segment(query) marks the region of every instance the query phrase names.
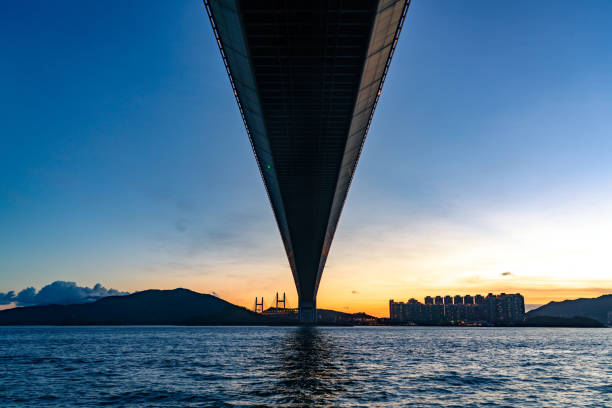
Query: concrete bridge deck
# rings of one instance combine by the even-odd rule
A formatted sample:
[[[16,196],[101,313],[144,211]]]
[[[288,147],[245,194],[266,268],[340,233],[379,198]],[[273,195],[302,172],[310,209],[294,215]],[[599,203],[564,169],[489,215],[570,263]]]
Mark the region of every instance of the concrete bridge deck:
[[[409,4],[409,0],[256,0],[204,0],[205,4],[254,152],[269,197],[291,268],[299,297],[300,319],[304,322],[316,323],[316,296],[321,277],[339,219],[389,66]]]

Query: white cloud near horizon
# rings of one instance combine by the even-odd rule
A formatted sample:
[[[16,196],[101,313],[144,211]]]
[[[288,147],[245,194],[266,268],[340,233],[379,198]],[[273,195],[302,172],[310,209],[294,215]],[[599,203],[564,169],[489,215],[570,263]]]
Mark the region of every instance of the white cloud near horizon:
[[[4,293],[0,293],[0,305],[14,304],[18,306],[28,306],[54,304],[71,304],[92,302],[108,296],[117,296],[130,294],[127,292],[119,291],[115,289],[107,289],[98,283],[92,287],[83,286],[79,286],[74,282],[60,281],[56,281],[43,287],[38,291],[33,287],[29,287],[22,290],[15,294],[14,290]]]

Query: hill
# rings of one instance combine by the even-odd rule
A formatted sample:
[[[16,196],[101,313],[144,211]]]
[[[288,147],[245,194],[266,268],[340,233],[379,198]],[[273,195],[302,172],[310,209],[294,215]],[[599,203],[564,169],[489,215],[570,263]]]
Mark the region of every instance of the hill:
[[[342,312],[326,309],[317,309],[317,325],[337,325],[342,326],[365,325],[370,325],[379,324],[379,319],[373,316],[368,315],[364,313],[350,313]],[[270,324],[288,324],[290,325],[298,323],[298,313],[297,309],[275,309],[273,306],[265,310],[264,315],[270,320]]]
[[[335,324],[347,324],[354,325],[371,324],[379,322],[376,317],[368,315],[364,313],[352,313],[340,312],[332,310],[326,309],[317,309],[318,317],[318,324],[324,323]]]
[[[110,296],[91,303],[67,305],[53,305],[22,307],[0,311],[0,325],[125,325],[222,324],[265,324],[266,319],[262,316],[211,295],[198,293],[185,289],[176,289],[172,290],[148,290],[124,296]]]
[[[606,324],[608,319],[608,312],[612,312],[612,294],[604,295],[597,298],[584,298],[573,300],[567,300],[559,302],[551,302],[527,313],[528,318],[539,316],[545,316],[571,318],[579,316],[586,317],[597,320],[603,324]]]

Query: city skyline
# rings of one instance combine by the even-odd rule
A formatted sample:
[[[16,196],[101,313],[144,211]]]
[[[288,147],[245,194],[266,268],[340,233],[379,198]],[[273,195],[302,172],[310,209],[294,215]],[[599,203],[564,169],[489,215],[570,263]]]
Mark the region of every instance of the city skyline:
[[[474,296],[469,295],[463,296],[457,295],[453,297],[449,296],[426,296],[422,303],[412,298],[405,302],[395,302],[393,299],[389,300],[389,319],[394,322],[435,324],[435,323],[458,324],[472,323],[501,324],[515,323],[524,321],[526,311],[523,297],[520,293],[512,294],[501,293],[497,294],[489,293],[485,296],[478,294]]]
[[[526,304],[542,304],[552,300],[598,296],[612,291],[607,243],[612,237],[612,164],[610,160],[612,57],[604,51],[612,38],[607,21],[612,5],[587,5],[577,9],[560,2],[550,4],[519,2],[511,8],[489,3],[413,2],[329,256],[318,297],[319,307],[384,316],[389,298],[406,299],[425,293],[473,293],[478,287],[490,292],[523,293]],[[0,292],[43,286],[57,279],[89,286],[99,283],[123,291],[185,287],[249,306],[255,297],[279,291],[298,302],[284,251],[210,27],[200,3],[176,5],[152,2],[146,8],[120,4],[108,11],[103,5],[46,5],[42,1],[35,10],[16,3],[1,20],[6,63],[0,66],[4,92],[2,111],[4,127],[0,152],[0,275]]]

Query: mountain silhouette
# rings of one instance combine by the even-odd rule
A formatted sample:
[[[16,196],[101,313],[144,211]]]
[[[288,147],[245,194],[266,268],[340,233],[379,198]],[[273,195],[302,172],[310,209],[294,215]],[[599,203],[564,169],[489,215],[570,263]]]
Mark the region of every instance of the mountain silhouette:
[[[263,324],[267,321],[265,317],[211,295],[197,293],[190,290],[180,288],[172,290],[147,290],[124,296],[109,296],[91,303],[67,305],[53,305],[21,307],[0,311],[0,325],[163,325],[238,324]]]
[[[551,302],[527,313],[527,317],[544,316],[569,318],[578,317],[588,317],[597,320],[603,324],[607,324],[608,312],[612,312],[612,294],[607,295],[603,295],[597,298],[583,298],[572,300],[566,300],[559,302]]]

